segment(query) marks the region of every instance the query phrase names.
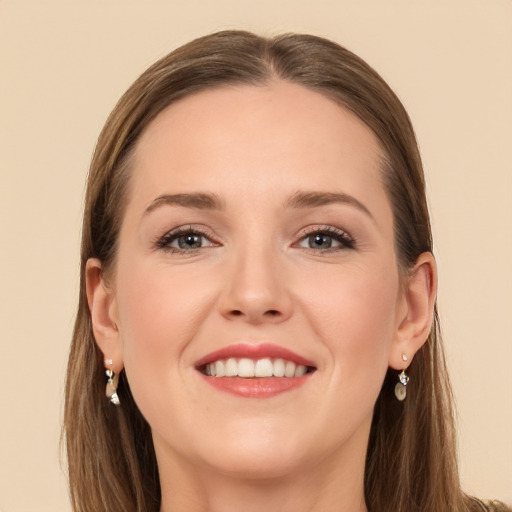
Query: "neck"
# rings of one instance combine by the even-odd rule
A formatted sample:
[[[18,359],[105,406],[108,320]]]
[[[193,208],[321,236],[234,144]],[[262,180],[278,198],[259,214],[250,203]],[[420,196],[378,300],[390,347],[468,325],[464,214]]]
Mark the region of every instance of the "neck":
[[[309,467],[291,474],[270,478],[247,478],[220,473],[211,468],[201,467],[192,467],[185,461],[174,458],[171,464],[159,464],[160,477],[162,489],[162,504],[160,512],[249,512],[329,512],[367,512],[364,497],[364,457],[355,464],[352,457],[350,465],[339,465],[339,457],[332,461],[324,460],[313,467]]]

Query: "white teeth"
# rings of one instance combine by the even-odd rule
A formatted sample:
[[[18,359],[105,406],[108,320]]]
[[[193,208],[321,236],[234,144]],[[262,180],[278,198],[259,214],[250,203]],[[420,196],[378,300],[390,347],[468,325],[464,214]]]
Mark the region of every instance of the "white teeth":
[[[225,375],[230,377],[233,376],[237,376],[238,374],[238,364],[236,360],[237,359],[231,358],[226,361],[225,371]]]
[[[243,377],[254,377],[255,365],[253,361],[251,359],[243,358],[244,359],[240,359],[238,366],[238,376]]]
[[[302,365],[298,365],[296,368],[294,376],[297,377],[298,377],[302,376],[306,374],[307,370],[306,366]]]
[[[273,376],[273,366],[272,361],[268,358],[264,358],[266,359],[261,359],[256,361],[254,373],[255,377],[269,377]]]
[[[287,361],[285,367],[285,377],[293,377],[295,376],[295,372],[296,366],[293,362]]]
[[[207,364],[204,368],[204,372],[207,376],[224,377],[237,377],[250,378],[255,377],[259,378],[272,377],[300,377],[304,375],[308,372],[308,368],[303,365],[297,365],[293,362],[278,358],[274,360],[270,358],[265,358],[254,360],[247,358],[235,359],[237,358],[230,358],[226,360],[220,360]]]
[[[221,377],[225,375],[225,369],[224,362],[220,360],[219,360],[215,362],[215,369],[216,367],[215,373],[217,377]]]
[[[277,359],[274,361],[273,368],[273,372],[274,376],[279,377],[283,377],[285,374],[285,361],[282,359]]]

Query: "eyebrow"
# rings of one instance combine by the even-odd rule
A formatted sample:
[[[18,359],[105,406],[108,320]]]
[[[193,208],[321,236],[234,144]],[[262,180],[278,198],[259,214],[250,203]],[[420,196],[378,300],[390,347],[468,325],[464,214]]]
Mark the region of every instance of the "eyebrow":
[[[336,193],[328,192],[305,192],[299,191],[292,195],[286,204],[287,207],[294,208],[311,208],[338,203],[345,204],[353,206],[368,216],[375,222],[375,219],[367,207],[361,202],[354,197],[345,193],[340,192]]]
[[[202,193],[180,193],[178,194],[165,194],[159,196],[151,202],[144,212],[144,216],[150,213],[156,209],[163,206],[178,206],[195,209],[204,210],[221,210],[225,207],[222,201],[216,194]]]
[[[216,194],[204,193],[181,193],[177,194],[163,194],[154,199],[145,210],[143,216],[147,215],[156,209],[163,206],[178,206],[195,209],[204,210],[220,210],[224,209],[224,203]],[[358,200],[352,196],[345,193],[319,192],[305,192],[299,191],[292,195],[285,204],[285,207],[301,209],[312,208],[336,203],[347,204],[355,207],[373,220],[375,220],[368,208]]]

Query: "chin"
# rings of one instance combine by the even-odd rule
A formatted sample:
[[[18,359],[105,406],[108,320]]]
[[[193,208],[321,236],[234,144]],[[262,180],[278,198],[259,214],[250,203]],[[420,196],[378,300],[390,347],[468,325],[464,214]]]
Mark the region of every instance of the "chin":
[[[297,469],[303,467],[303,460],[295,454],[291,455],[285,454],[278,448],[270,450],[243,450],[239,449],[230,454],[228,454],[221,460],[210,461],[210,467],[220,473],[235,478],[250,480],[267,480],[281,478],[297,473]]]
[[[216,449],[202,452],[208,454],[208,465],[224,474],[249,479],[267,479],[283,477],[297,471],[297,468],[303,467],[309,457],[303,448],[311,445],[311,440],[302,437],[297,430],[293,431],[286,428],[278,428],[267,423],[253,421],[249,428],[243,428],[239,425],[229,428],[229,432],[219,437],[215,436],[216,443]],[[224,439],[220,444],[218,439]]]

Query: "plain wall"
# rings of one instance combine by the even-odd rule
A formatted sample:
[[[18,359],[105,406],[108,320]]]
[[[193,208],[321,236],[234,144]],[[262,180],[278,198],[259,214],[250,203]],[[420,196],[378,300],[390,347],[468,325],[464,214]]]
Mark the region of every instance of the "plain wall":
[[[120,95],[138,75],[157,58],[190,39],[219,29],[243,28],[267,34],[299,30],[329,37],[353,50],[376,68],[397,92],[412,117],[424,159],[440,273],[439,301],[450,368],[458,404],[461,473],[465,488],[476,495],[512,501],[512,127],[512,0],[389,1],[267,0],[252,2],[233,0],[167,2],[101,1],[0,1],[0,512],[69,512],[66,477],[59,464],[59,441],[66,359],[77,300],[80,220],[85,177],[95,140],[107,116]]]

